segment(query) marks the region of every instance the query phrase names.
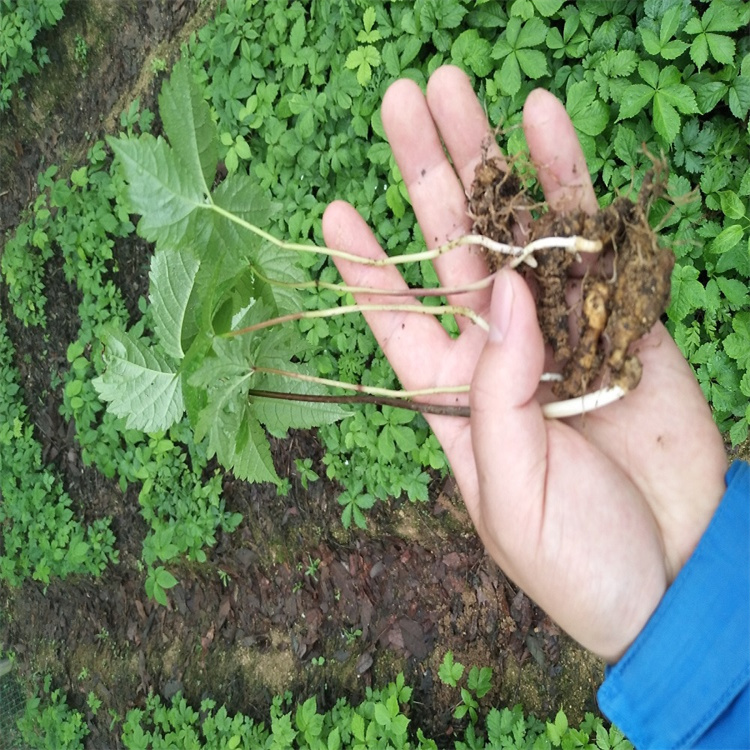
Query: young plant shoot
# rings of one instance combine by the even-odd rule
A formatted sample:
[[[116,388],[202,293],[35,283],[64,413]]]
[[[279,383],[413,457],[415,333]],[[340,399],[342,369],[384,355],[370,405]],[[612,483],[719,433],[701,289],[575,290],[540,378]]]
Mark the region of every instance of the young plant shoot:
[[[506,172],[489,163],[482,164],[469,202],[476,230],[431,250],[372,261],[337,249],[282,241],[266,231],[273,209],[268,197],[250,176],[235,172],[216,185],[220,138],[208,107],[184,62],[179,64],[163,87],[158,104],[167,140],[147,134],[108,140],[123,169],[131,210],[141,215],[137,232],[157,246],[151,262],[149,295],[156,339],[151,341],[122,330],[109,329],[104,335],[107,369],[94,385],[111,412],[126,419],[128,427],[154,432],[165,430],[187,414],[197,441],[207,437],[209,452],[242,480],[279,482],[265,432],[281,437],[291,428],[306,428],[342,419],[348,414],[339,404],[354,400],[371,400],[437,413],[468,417],[468,406],[445,407],[428,403],[431,395],[468,392],[468,384],[449,389],[410,392],[366,387],[317,377],[302,363],[305,341],[291,321],[377,311],[396,311],[412,314],[463,316],[487,331],[487,323],[471,309],[458,305],[426,306],[387,301],[393,290],[364,288],[310,281],[298,263],[300,253],[314,253],[379,266],[431,260],[467,244],[481,248],[493,273],[475,284],[457,289],[410,289],[397,295],[415,297],[465,293],[491,284],[496,269],[504,265],[526,268],[537,280],[549,277],[547,258],[554,256],[561,274],[579,254],[610,250],[616,238],[609,221],[576,217],[574,222],[549,212],[531,224],[528,245],[513,244],[510,224],[515,221],[514,203],[502,208],[507,224],[489,227],[482,213],[488,195],[498,193],[492,180],[508,180]],[[604,314],[595,336],[584,331],[575,353],[564,343],[554,347],[561,360],[562,374],[549,376],[562,400],[542,407],[547,418],[564,418],[602,407],[622,397],[638,380],[620,375],[634,368],[627,341],[611,331],[620,287],[613,282],[601,299]],[[383,302],[304,311],[302,291],[322,289],[382,295]],[[607,387],[588,393],[588,386],[596,381],[604,363],[613,377]],[[327,395],[329,388],[357,391],[354,397]],[[601,349],[606,334],[620,353]],[[621,210],[623,221],[641,206]],[[583,316],[585,320],[590,289],[586,286]],[[582,362],[588,357],[591,366],[581,376]],[[618,259],[617,274],[626,276]]]

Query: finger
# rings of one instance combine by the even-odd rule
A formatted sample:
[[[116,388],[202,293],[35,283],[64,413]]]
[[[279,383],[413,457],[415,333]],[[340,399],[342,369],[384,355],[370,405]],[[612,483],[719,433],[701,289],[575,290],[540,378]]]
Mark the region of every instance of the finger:
[[[544,344],[537,320],[534,301],[523,279],[516,272],[505,270],[499,273],[494,286],[490,314],[490,334],[477,364],[471,387],[471,414],[472,436],[481,496],[497,497],[499,493],[492,481],[502,476],[502,499],[508,503],[501,509],[482,508],[480,503],[469,511],[480,525],[482,518],[490,513],[507,520],[509,532],[527,523],[536,524],[542,509],[533,506],[533,499],[543,497],[546,476],[547,429],[541,409],[535,397],[544,362]],[[530,503],[519,506],[516,501],[521,497],[530,499]]]
[[[547,202],[552,209],[561,212],[580,210],[590,214],[596,213],[598,205],[585,158],[575,129],[564,106],[554,95],[543,89],[535,89],[526,99],[523,115],[523,126],[532,159]],[[569,272],[571,276],[583,276],[597,259],[596,255],[584,255],[583,261],[574,263]]]
[[[598,205],[586,162],[574,127],[562,103],[552,94],[542,89],[535,89],[526,99],[523,114],[523,127],[532,160],[536,167],[538,178],[549,207],[561,213],[580,209],[591,215],[598,210]]]
[[[366,320],[404,387],[409,390],[432,385],[433,374],[440,369],[434,364],[446,356],[451,339],[439,322],[432,316],[391,311],[364,313]],[[324,238],[328,246],[373,259],[387,257],[367,225],[354,208],[345,202],[338,201],[329,205],[324,214],[322,225]],[[368,266],[335,258],[336,265],[347,285],[396,290],[408,288],[396,266]],[[356,294],[358,304],[417,304],[413,296],[400,297]]]
[[[459,67],[447,65],[436,70],[429,79],[426,92],[427,104],[450,157],[455,171],[460,179],[465,193],[469,192],[473,183],[477,165],[487,158],[498,158],[505,163],[483,109],[474,92],[470,79]]]
[[[424,237],[428,247],[433,248],[470,232],[471,222],[466,211],[466,196],[462,184],[448,159],[426,100],[418,86],[410,80],[399,80],[386,91],[382,108],[382,119],[393,152],[402,174]],[[434,264],[442,286],[460,286],[477,280],[487,275],[488,269],[480,254],[468,248],[459,248],[438,258]],[[489,297],[487,290],[449,299],[451,303],[463,304],[479,311],[486,307]],[[446,130],[467,128],[465,120],[458,118],[453,123],[445,123]],[[465,91],[455,93],[465,95]]]

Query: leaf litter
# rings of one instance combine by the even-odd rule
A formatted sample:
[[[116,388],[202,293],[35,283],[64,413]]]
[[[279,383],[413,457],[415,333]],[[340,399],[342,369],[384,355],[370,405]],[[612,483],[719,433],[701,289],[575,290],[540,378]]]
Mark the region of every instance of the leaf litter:
[[[574,278],[575,257],[563,248],[553,248],[536,252],[536,266],[523,272],[536,292],[538,320],[546,343],[550,345],[561,370],[562,379],[553,385],[553,393],[562,399],[582,396],[602,381],[606,386],[620,386],[626,392],[636,387],[641,379],[642,367],[635,345],[663,315],[669,302],[674,255],[671,250],[660,245],[657,235],[648,222],[649,209],[653,201],[663,193],[666,182],[666,165],[657,159],[645,177],[635,201],[621,196],[593,215],[580,210],[561,212],[551,209],[528,221],[530,201],[520,178],[499,159],[485,156],[477,166],[469,200],[468,213],[473,222],[472,231],[499,242],[514,243],[520,226],[527,226],[525,238],[528,243],[543,237],[579,237],[602,242],[602,252],[591,256],[581,282],[580,302],[571,309],[565,294]],[[511,263],[511,258],[483,250],[491,272]],[[576,321],[576,329],[571,336],[571,313]]]

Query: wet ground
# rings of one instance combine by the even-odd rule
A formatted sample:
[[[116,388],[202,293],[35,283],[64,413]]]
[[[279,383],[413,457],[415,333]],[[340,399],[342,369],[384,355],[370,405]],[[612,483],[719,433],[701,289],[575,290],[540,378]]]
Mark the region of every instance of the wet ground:
[[[88,748],[117,746],[110,724],[154,690],[167,698],[181,690],[192,702],[209,696],[231,709],[265,719],[271,696],[288,689],[301,699],[317,694],[320,706],[331,706],[342,694],[354,699],[369,685],[382,685],[403,670],[415,690],[412,719],[428,736],[449,737],[457,692],[441,685],[436,672],[448,649],[464,664],[494,667],[494,687],[484,705],[519,703],[545,717],[564,707],[572,724],[592,709],[602,666],[563,637],[541,611],[484,555],[451,480],[435,480],[428,504],[394,504],[371,513],[368,532],[346,532],[341,526],[336,486],[321,480],[304,487],[295,479],[288,497],[278,497],[273,489],[224,480],[228,509],[241,512],[246,520],[234,534],[221,536],[204,565],[185,564],[174,572],[182,583],[170,591],[168,608],[155,606],[145,595],[139,548],[145,532],[134,487],[126,493],[82,463],[72,428],[58,415],[59,398],[49,386],[56,369],[67,368],[65,352],[78,327],[74,294],[60,282],[53,259],[48,268],[48,330],[25,329],[9,321],[29,406],[46,458],[56,468],[83,515],[112,515],[121,559],[99,580],[71,580],[46,587],[30,582],[17,591],[0,586],[0,647],[17,653],[22,676],[48,672],[93,724]],[[77,167],[90,143],[114,127],[120,112],[136,94],[151,108],[161,80],[155,70],[171,60],[189,29],[197,27],[216,4],[188,0],[121,2],[71,0],[63,24],[48,41],[52,65],[37,77],[11,112],[0,115],[0,230],[12,228],[36,194],[36,175],[52,163]],[[134,238],[118,248],[119,281],[132,305],[145,290],[148,248]],[[311,456],[321,476],[321,449],[313,432],[300,432],[272,446],[280,474],[294,476],[293,458]],[[86,39],[88,52],[85,66],[73,58],[76,34]],[[90,690],[103,702],[96,718],[85,703]]]

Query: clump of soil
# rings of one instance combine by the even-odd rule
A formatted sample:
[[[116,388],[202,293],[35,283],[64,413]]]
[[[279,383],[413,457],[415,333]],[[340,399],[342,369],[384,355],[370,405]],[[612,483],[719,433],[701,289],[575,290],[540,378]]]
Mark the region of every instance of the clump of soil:
[[[542,249],[535,254],[536,267],[525,272],[537,293],[537,312],[542,332],[562,367],[562,380],[552,387],[556,395],[563,398],[581,396],[603,379],[606,385],[618,385],[627,391],[637,387],[643,368],[632,346],[660,319],[669,302],[672,269],[675,261],[673,253],[659,245],[657,236],[648,223],[649,208],[653,200],[661,194],[665,181],[665,165],[657,161],[645,177],[636,202],[622,196],[592,216],[581,211],[562,213],[552,210],[528,221],[529,202],[519,179],[498,159],[486,158],[477,166],[470,196],[468,212],[473,221],[473,231],[498,242],[518,244],[519,226],[528,225],[521,245],[545,237],[578,237],[601,242],[602,250],[589,261],[581,283],[580,303],[573,310],[565,299],[575,255],[563,248]],[[513,257],[484,250],[492,272],[510,263]],[[569,335],[571,312],[577,316],[576,336]]]

